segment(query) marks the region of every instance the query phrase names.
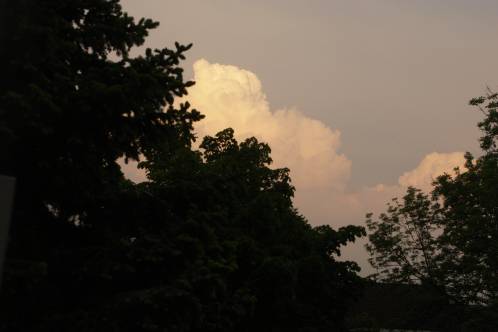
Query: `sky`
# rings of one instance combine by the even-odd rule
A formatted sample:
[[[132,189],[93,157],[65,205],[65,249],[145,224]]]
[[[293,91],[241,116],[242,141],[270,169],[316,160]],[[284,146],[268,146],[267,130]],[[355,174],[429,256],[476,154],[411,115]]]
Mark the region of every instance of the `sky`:
[[[495,41],[498,30],[498,2],[489,0],[363,0],[222,0],[142,1],[125,0],[122,7],[134,17],[149,17],[161,23],[150,35],[145,46],[154,48],[171,47],[175,41],[194,44],[183,64],[186,78],[196,80],[186,99],[207,117],[195,127],[198,136],[211,135],[227,127],[234,127],[238,139],[254,136],[270,144],[275,167],[289,167],[296,190],[295,204],[312,225],[329,224],[335,227],[351,224],[364,224],[366,212],[382,213],[391,197],[402,195],[408,185],[413,185],[429,191],[432,178],[463,164],[463,152],[479,153],[477,124],[481,114],[468,106],[468,99],[486,93],[486,86],[498,89],[498,45]],[[365,275],[372,271],[368,264],[363,240],[345,249],[345,257],[359,261]],[[136,171],[127,166],[128,176],[140,178]]]

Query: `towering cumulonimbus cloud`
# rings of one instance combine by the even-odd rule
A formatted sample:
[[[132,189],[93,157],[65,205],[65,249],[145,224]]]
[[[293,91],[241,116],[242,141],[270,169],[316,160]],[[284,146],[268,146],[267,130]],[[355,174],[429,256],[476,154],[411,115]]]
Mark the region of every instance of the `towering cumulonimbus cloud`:
[[[205,60],[198,60],[194,65],[194,79],[197,83],[189,89],[189,94],[186,99],[207,117],[195,125],[196,134],[201,138],[206,135],[213,135],[224,128],[233,127],[238,140],[253,136],[270,145],[275,167],[290,167],[291,177],[297,189],[295,201],[296,205],[310,220],[314,224],[331,223],[337,226],[350,223],[362,223],[365,212],[382,210],[392,197],[403,195],[408,186],[413,186],[428,192],[434,179],[444,173],[453,174],[454,167],[462,167],[464,161],[463,152],[445,153],[432,153],[425,156],[417,167],[399,177],[397,184],[380,184],[374,187],[367,187],[354,191],[349,191],[347,187],[351,172],[351,161],[338,151],[341,145],[340,132],[327,127],[324,123],[310,118],[295,110],[271,110],[260,81],[254,73],[234,66],[209,63]]]
[[[328,127],[320,121],[307,117],[296,110],[286,109],[271,111],[260,81],[253,73],[234,66],[209,63],[205,60],[198,60],[194,65],[194,80],[196,84],[190,88],[186,99],[207,117],[195,125],[195,130],[198,136],[213,135],[224,128],[233,127],[238,141],[253,136],[270,145],[275,167],[290,167],[293,182],[297,189],[328,188],[335,190],[343,190],[347,183],[351,172],[351,161],[338,151],[341,144],[340,132]]]
[[[194,63],[194,79],[196,84],[189,89],[189,93],[183,101],[187,100],[207,117],[195,124],[195,133],[200,139],[207,135],[212,135],[228,127],[233,127],[238,141],[253,136],[270,145],[275,167],[290,167],[292,180],[297,189],[295,203],[314,224],[329,222],[336,224],[357,223],[362,221],[358,217],[366,211],[375,211],[381,209],[390,198],[402,195],[408,186],[413,186],[428,192],[434,179],[444,173],[453,174],[454,167],[462,167],[465,161],[462,152],[444,153],[431,153],[425,156],[417,167],[399,176],[397,185],[379,184],[373,187],[367,187],[354,191],[348,191],[347,185],[351,174],[351,162],[345,155],[338,152],[341,145],[341,135],[339,130],[333,130],[320,121],[308,117],[294,109],[271,110],[260,81],[254,73],[231,65],[214,64],[202,59]],[[121,163],[126,176],[136,182],[145,180],[144,170],[137,170],[136,163],[127,164]]]
[[[373,187],[367,187],[354,191],[348,191],[347,185],[351,174],[351,162],[345,155],[338,152],[341,145],[341,135],[339,130],[333,130],[320,121],[308,117],[296,110],[291,109],[271,110],[260,81],[254,73],[231,65],[214,64],[202,59],[194,63],[194,79],[196,84],[189,88],[189,93],[183,101],[187,100],[207,117],[195,124],[195,133],[200,139],[207,135],[212,135],[228,127],[233,127],[238,141],[253,136],[270,145],[275,167],[290,167],[292,180],[297,189],[295,204],[306,214],[310,216],[313,224],[334,221],[339,224],[358,221],[358,216],[365,211],[379,210],[392,197],[402,195],[408,186],[413,186],[428,192],[434,179],[444,173],[452,174],[455,167],[462,167],[465,161],[463,152],[443,153],[431,153],[425,156],[417,167],[399,176],[397,184],[379,184]],[[144,171],[136,169],[136,163],[121,164],[127,177],[137,182],[145,180]]]
[[[463,168],[464,161],[463,152],[445,153],[430,153],[423,158],[418,166],[400,176],[396,184],[384,184],[352,190],[348,189],[348,182],[351,175],[351,161],[339,151],[341,144],[341,135],[339,130],[334,130],[317,120],[308,117],[293,109],[271,110],[260,81],[255,74],[234,66],[208,63],[205,59],[194,63],[194,79],[196,84],[188,89],[188,94],[182,101],[188,101],[206,117],[195,125],[195,132],[200,141],[205,135],[213,135],[228,127],[233,128],[238,141],[253,136],[270,145],[274,162],[273,167],[288,167],[291,172],[291,178],[297,190],[294,201],[295,205],[309,220],[312,225],[327,224],[337,227],[349,224],[364,225],[366,212],[377,214],[386,210],[386,205],[392,198],[404,195],[408,186],[414,186],[429,193],[433,179],[444,173],[452,174],[455,167]],[[363,248],[366,238],[348,247],[343,251],[343,258],[356,260],[366,270],[366,274],[372,272],[367,261],[367,254]],[[120,162],[124,175],[135,182],[145,181],[145,172],[136,168],[136,162],[126,163]]]

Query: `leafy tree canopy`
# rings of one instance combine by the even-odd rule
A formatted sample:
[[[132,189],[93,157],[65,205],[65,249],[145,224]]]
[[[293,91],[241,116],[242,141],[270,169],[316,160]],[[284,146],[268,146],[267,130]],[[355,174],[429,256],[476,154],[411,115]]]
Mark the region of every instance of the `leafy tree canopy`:
[[[431,197],[414,188],[409,188],[402,201],[395,200],[377,221],[368,216],[367,221],[370,242],[367,247],[371,254],[371,264],[378,269],[380,279],[407,282],[428,282],[444,292],[455,301],[466,303],[478,303],[492,305],[498,300],[498,217],[498,94],[489,92],[487,96],[471,99],[470,104],[478,107],[485,119],[478,124],[483,133],[480,141],[483,154],[477,159],[467,152],[464,170],[456,169],[456,176],[444,174],[435,181]]]
[[[335,230],[327,226],[312,228],[292,205],[293,188],[288,169],[271,169],[270,147],[252,138],[237,143],[230,128],[204,139],[198,152],[190,146],[195,137],[191,126],[203,116],[185,104],[175,107],[174,99],[185,95],[192,82],[184,82],[180,62],[189,46],[175,44],[175,49],[146,50],[143,55],[131,57],[132,48],[143,44],[148,32],[158,24],[148,19],[136,21],[124,13],[117,0],[20,0],[9,6],[8,30],[0,53],[2,70],[0,81],[0,141],[2,145],[0,172],[17,177],[19,183],[0,308],[0,330],[14,331],[341,331],[348,302],[359,290],[358,265],[336,260],[341,246],[364,234],[362,227],[350,226]],[[147,171],[148,181],[137,185],[124,178],[117,161],[121,157],[137,160],[145,156],[139,165]]]

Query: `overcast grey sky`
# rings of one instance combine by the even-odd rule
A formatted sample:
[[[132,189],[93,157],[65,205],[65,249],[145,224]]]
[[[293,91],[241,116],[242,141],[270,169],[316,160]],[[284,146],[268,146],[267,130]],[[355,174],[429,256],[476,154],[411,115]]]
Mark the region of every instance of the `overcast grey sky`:
[[[460,151],[478,152],[476,124],[481,115],[468,106],[469,98],[485,93],[485,87],[498,88],[498,44],[496,40],[498,29],[498,1],[474,0],[405,0],[334,1],[330,0],[186,0],[176,1],[154,0],[125,0],[122,5],[133,17],[151,17],[160,22],[160,27],[153,31],[146,45],[152,47],[172,46],[174,41],[195,44],[184,64],[187,79],[193,77],[192,63],[202,58],[208,61],[201,66],[208,78],[215,68],[209,64],[233,65],[254,73],[259,79],[271,109],[295,108],[307,117],[319,120],[333,130],[341,133],[339,150],[351,163],[346,193],[381,184],[388,186],[411,182],[398,180],[402,174],[416,168],[426,156],[434,152],[445,153]],[[327,209],[316,207],[314,200],[322,200],[325,204],[335,196],[321,189],[320,196],[312,192],[298,204],[314,224],[326,222]],[[336,225],[357,220],[367,206],[357,214],[345,215],[342,221],[329,222]]]

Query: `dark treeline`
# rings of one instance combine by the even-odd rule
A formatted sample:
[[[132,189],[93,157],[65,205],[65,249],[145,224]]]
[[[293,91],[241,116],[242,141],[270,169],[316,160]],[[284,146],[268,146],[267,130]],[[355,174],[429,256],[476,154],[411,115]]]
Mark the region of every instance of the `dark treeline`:
[[[176,106],[175,99],[184,96],[192,83],[184,80],[180,63],[189,47],[178,44],[172,49],[147,50],[140,56],[130,57],[130,49],[143,44],[149,31],[159,24],[148,19],[135,20],[122,11],[117,1],[95,0],[20,0],[8,4],[1,49],[0,108],[0,173],[17,177],[17,188],[0,303],[0,330],[8,331],[342,331],[348,302],[359,294],[360,284],[356,263],[336,261],[341,246],[364,234],[363,228],[351,226],[335,230],[327,226],[312,228],[292,205],[293,189],[287,169],[271,169],[270,147],[252,138],[237,143],[230,128],[203,140],[199,150],[193,149],[193,124],[204,116],[186,104]],[[117,162],[121,156],[126,160],[140,160],[149,180],[137,185],[125,179]]]
[[[0,331],[290,331],[344,331],[348,328],[422,328],[444,331],[498,331],[498,95],[491,92],[470,102],[485,114],[480,124],[482,156],[467,155],[465,168],[437,178],[430,194],[411,187],[403,198],[393,200],[378,218],[367,215],[370,261],[378,272],[365,283],[355,262],[337,261],[342,246],[366,234],[362,227],[350,226],[335,230],[328,226],[311,227],[292,205],[293,189],[288,169],[271,169],[271,147],[253,138],[238,143],[229,127],[212,137],[196,138],[192,126],[203,119],[202,113],[177,100],[188,100],[187,88],[195,83],[184,80],[181,62],[190,47],[176,43],[173,48],[147,49],[137,56],[130,56],[132,49],[142,46],[149,32],[159,24],[149,19],[135,20],[122,11],[118,0],[21,0],[1,3],[0,94],[0,173],[16,177],[17,186],[0,299]],[[139,185],[126,179],[118,162],[138,161],[148,179]]]

